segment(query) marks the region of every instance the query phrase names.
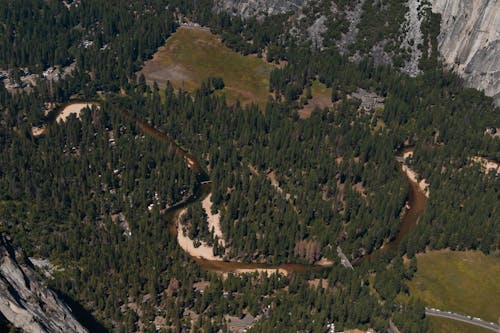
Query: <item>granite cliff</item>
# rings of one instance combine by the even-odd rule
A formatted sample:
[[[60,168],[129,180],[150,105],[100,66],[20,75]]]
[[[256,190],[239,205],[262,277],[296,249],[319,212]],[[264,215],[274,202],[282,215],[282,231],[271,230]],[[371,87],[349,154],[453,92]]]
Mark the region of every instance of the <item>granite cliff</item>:
[[[401,69],[412,77],[420,74],[419,63],[422,53],[421,48],[425,47],[421,27],[425,8],[432,4],[432,11],[442,15],[438,45],[443,62],[451,69],[464,78],[466,85],[483,91],[486,95],[494,98],[497,105],[500,105],[500,0],[407,0],[405,18],[400,30],[400,38],[401,48],[408,50],[409,56]],[[272,15],[292,11],[300,13],[306,8],[313,8],[319,2],[315,0],[217,0],[216,10],[224,10],[232,14],[244,17]],[[342,53],[347,52],[347,46],[355,43],[364,0],[359,0],[355,5],[347,6],[343,17],[349,21],[349,29],[338,42],[337,46]],[[304,36],[312,40],[315,45],[321,44],[322,39],[321,35],[325,32],[324,26],[338,17],[338,13],[324,17],[325,13],[316,13],[316,21],[308,28]],[[371,53],[373,57],[377,59],[376,45]],[[337,7],[334,0],[331,7]],[[391,58],[387,61],[380,63],[391,63]],[[298,15],[299,20],[304,15]]]
[[[500,0],[433,0],[432,7],[434,12],[441,14],[441,27],[438,39],[438,47],[444,62],[451,68],[464,78],[467,86],[483,90],[486,95],[494,98],[496,104],[500,106]]]
[[[0,234],[0,311],[11,324],[25,332],[62,332],[70,332],[81,333],[88,332],[75,318],[70,308],[59,299],[57,295],[44,284],[42,278],[34,269],[31,263],[24,253],[12,246],[7,236]]]

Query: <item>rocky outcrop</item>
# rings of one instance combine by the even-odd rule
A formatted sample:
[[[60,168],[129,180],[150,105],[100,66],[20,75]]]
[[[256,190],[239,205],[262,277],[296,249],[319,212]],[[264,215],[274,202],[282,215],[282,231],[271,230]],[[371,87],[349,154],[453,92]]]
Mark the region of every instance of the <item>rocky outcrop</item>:
[[[323,47],[323,35],[327,30],[325,23],[327,19],[326,16],[322,15],[307,29],[308,35],[308,39],[311,40],[313,48],[318,49],[322,49]]]
[[[357,0],[354,5],[352,9],[345,11],[346,18],[349,23],[349,29],[347,33],[343,34],[340,40],[337,44],[337,46],[342,54],[346,53],[349,46],[355,42],[358,32],[358,25],[361,19],[362,12],[362,8],[365,0]]]
[[[258,17],[269,15],[274,15],[288,12],[295,11],[303,6],[306,0],[218,0],[216,3],[216,10],[223,10],[233,14],[248,18],[253,16]]]
[[[438,39],[438,47],[444,62],[464,78],[467,85],[483,91],[486,95],[491,96],[495,99],[496,104],[500,106],[500,0],[433,0],[432,5],[433,12],[441,13],[441,27]]]
[[[59,299],[56,294],[45,286],[41,277],[34,269],[29,260],[22,251],[13,248],[8,238],[0,233],[0,311],[6,319],[16,327],[21,329],[25,332],[79,332],[88,332],[74,317],[70,308]]]
[[[422,21],[424,17],[422,13],[425,5],[422,0],[408,0],[407,6],[409,6],[405,16],[405,21],[403,27],[404,34],[403,35],[403,40],[400,47],[409,50],[409,58],[402,69],[405,72],[409,75],[414,77],[420,73],[419,64],[422,54],[421,48],[423,41],[423,34],[421,28]]]

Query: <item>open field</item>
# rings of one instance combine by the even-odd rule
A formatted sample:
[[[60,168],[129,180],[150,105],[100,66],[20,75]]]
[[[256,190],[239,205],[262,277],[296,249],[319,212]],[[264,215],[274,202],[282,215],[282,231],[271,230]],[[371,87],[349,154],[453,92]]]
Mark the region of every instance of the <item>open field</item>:
[[[436,332],[439,333],[491,333],[492,331],[476,326],[465,323],[444,318],[430,317],[429,318],[435,333]]]
[[[191,92],[197,88],[202,81],[210,77],[222,77],[225,83],[225,87],[222,91],[231,103],[240,100],[242,104],[258,103],[262,108],[266,104],[269,94],[269,75],[272,65],[259,58],[250,56],[244,56],[231,50],[222,44],[218,36],[214,35],[206,29],[182,27],[167,40],[166,45],[160,48],[151,60],[147,61],[139,73],[143,73],[148,83],[157,82],[160,87],[164,87],[169,79],[175,88],[182,88]]]
[[[324,84],[317,80],[313,80],[311,87],[311,93],[312,97],[304,107],[298,111],[299,117],[303,119],[309,118],[314,109],[317,108],[321,109],[325,108],[329,108],[333,107],[332,96],[332,88],[327,88]],[[303,95],[305,97],[305,91]]]
[[[486,321],[497,322],[500,318],[500,283],[498,278],[500,274],[500,258],[492,256],[487,256],[478,251],[466,251],[464,252],[444,250],[417,255],[418,265],[418,270],[414,279],[409,283],[410,295],[417,296],[424,300],[429,307],[441,309],[475,317],[479,317]],[[446,323],[446,319],[435,321]]]

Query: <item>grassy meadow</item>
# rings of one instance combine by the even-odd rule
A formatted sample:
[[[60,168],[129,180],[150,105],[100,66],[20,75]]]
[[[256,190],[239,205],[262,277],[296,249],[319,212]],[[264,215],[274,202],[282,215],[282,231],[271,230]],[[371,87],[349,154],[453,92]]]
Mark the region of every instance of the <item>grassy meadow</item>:
[[[416,296],[422,299],[431,307],[481,318],[488,321],[497,322],[500,318],[500,258],[492,255],[487,256],[478,251],[445,251],[434,251],[417,256],[418,270],[413,280],[409,283],[410,295]],[[449,319],[431,319],[440,327],[450,327],[451,332],[480,332],[476,328],[465,330],[451,330],[453,325]],[[465,324],[456,324],[464,328],[470,326]],[[440,329],[436,332],[447,332]]]
[[[225,83],[225,87],[221,93],[225,94],[230,102],[238,100],[243,104],[257,103],[262,107],[266,104],[269,94],[269,75],[272,65],[254,56],[245,56],[233,51],[222,44],[219,37],[204,29],[196,28],[181,27],[166,41],[166,45],[160,48],[151,61],[147,61],[144,67],[141,71],[145,76],[148,83],[157,82],[161,88],[169,79],[175,88],[182,88],[191,92],[197,88],[202,81],[210,77],[222,77]]]

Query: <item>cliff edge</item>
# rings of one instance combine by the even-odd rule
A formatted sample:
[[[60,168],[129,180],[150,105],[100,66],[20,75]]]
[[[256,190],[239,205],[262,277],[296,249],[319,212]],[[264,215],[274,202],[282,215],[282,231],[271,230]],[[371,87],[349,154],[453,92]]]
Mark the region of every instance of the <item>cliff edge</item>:
[[[6,319],[16,327],[21,329],[25,332],[74,332],[81,333],[88,332],[74,317],[70,308],[60,300],[56,294],[45,286],[41,276],[36,272],[26,256],[22,251],[13,248],[8,237],[0,233],[0,311]]]
[[[500,0],[433,0],[432,7],[433,12],[441,14],[441,26],[438,38],[438,47],[444,62],[465,79],[466,85],[483,91],[486,95],[494,98],[496,105],[500,106]]]

